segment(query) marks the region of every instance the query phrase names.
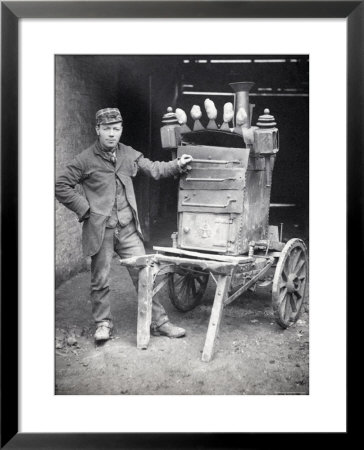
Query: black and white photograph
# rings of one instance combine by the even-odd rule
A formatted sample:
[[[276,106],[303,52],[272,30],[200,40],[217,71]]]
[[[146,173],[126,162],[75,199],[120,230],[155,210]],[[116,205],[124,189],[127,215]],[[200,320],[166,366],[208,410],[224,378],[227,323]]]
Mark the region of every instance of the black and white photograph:
[[[1,2],[1,290],[1,448],[252,448],[291,440],[293,432],[303,444],[329,436],[349,438],[348,300],[360,277],[361,266],[351,255],[361,247],[363,209],[362,156],[363,38],[364,2],[322,1],[169,0],[111,1],[5,1]]]
[[[144,55],[58,54],[54,56],[55,72],[55,149],[54,154],[55,184],[55,381],[54,392],[58,395],[309,395],[309,54]]]

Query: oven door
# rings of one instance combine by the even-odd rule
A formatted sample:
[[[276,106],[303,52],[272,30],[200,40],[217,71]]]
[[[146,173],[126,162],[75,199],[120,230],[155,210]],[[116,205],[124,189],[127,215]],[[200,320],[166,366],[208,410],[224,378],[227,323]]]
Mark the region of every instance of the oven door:
[[[237,248],[238,220],[231,214],[224,214],[184,212],[179,215],[178,247],[186,249],[192,249],[215,252],[215,253],[236,254]]]

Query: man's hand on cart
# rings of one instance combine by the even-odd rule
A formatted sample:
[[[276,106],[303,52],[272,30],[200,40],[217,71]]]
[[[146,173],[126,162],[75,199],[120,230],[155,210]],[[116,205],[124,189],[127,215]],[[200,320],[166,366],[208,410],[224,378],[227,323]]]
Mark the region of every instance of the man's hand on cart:
[[[184,154],[179,158],[178,163],[180,167],[183,171],[191,170],[191,166],[188,165],[192,160],[193,159],[191,155]]]

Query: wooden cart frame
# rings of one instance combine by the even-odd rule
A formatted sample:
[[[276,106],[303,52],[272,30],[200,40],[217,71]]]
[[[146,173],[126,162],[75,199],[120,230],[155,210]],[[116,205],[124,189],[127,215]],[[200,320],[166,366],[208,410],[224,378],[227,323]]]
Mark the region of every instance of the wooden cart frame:
[[[272,304],[277,323],[283,328],[289,327],[298,319],[305,296],[308,274],[307,251],[304,241],[294,238],[285,244],[280,242],[272,243],[268,242],[251,243],[248,256],[230,256],[188,251],[171,247],[153,247],[158,253],[134,257],[120,261],[122,265],[140,268],[138,300],[137,343],[138,349],[146,349],[149,345],[152,310],[152,300],[159,290],[168,283],[170,300],[181,311],[187,311],[196,306],[204,294],[209,276],[215,281],[216,288],[201,361],[208,362],[212,359],[221,321],[224,307],[234,301],[250,288],[254,287],[259,282],[263,282],[265,286],[272,285]],[[272,265],[275,266],[274,278],[263,281]],[[175,290],[179,284],[184,286],[184,294]],[[175,280],[176,274],[180,280]]]

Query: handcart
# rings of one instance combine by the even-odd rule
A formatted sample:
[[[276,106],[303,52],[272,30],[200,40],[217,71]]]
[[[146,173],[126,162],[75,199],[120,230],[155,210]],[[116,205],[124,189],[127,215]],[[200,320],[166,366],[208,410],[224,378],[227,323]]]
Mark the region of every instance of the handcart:
[[[308,262],[306,245],[301,239],[295,238],[284,243],[277,226],[269,226],[270,192],[273,168],[278,150],[278,130],[273,116],[266,109],[255,127],[250,124],[252,107],[249,103],[249,91],[254,83],[244,82],[230,84],[236,92],[234,110],[236,117],[233,129],[227,127],[227,121],[218,128],[210,113],[208,126],[203,128],[197,116],[192,131],[185,122],[176,124],[170,110],[167,116],[168,138],[172,137],[176,140],[168,145],[177,147],[177,157],[185,153],[193,157],[189,171],[181,176],[179,183],[178,204],[178,232],[172,234],[172,247],[152,247],[157,253],[120,260],[122,265],[131,265],[140,268],[138,299],[137,348],[146,349],[150,338],[152,299],[163,286],[167,285],[171,302],[181,312],[190,311],[201,301],[210,277],[216,285],[214,298],[202,358],[206,363],[212,359],[224,307],[258,284],[272,287],[272,304],[276,322],[283,328],[287,328],[297,321],[304,301],[308,277]],[[274,269],[273,277],[266,277]],[[162,136],[162,143],[166,141],[166,135]]]

